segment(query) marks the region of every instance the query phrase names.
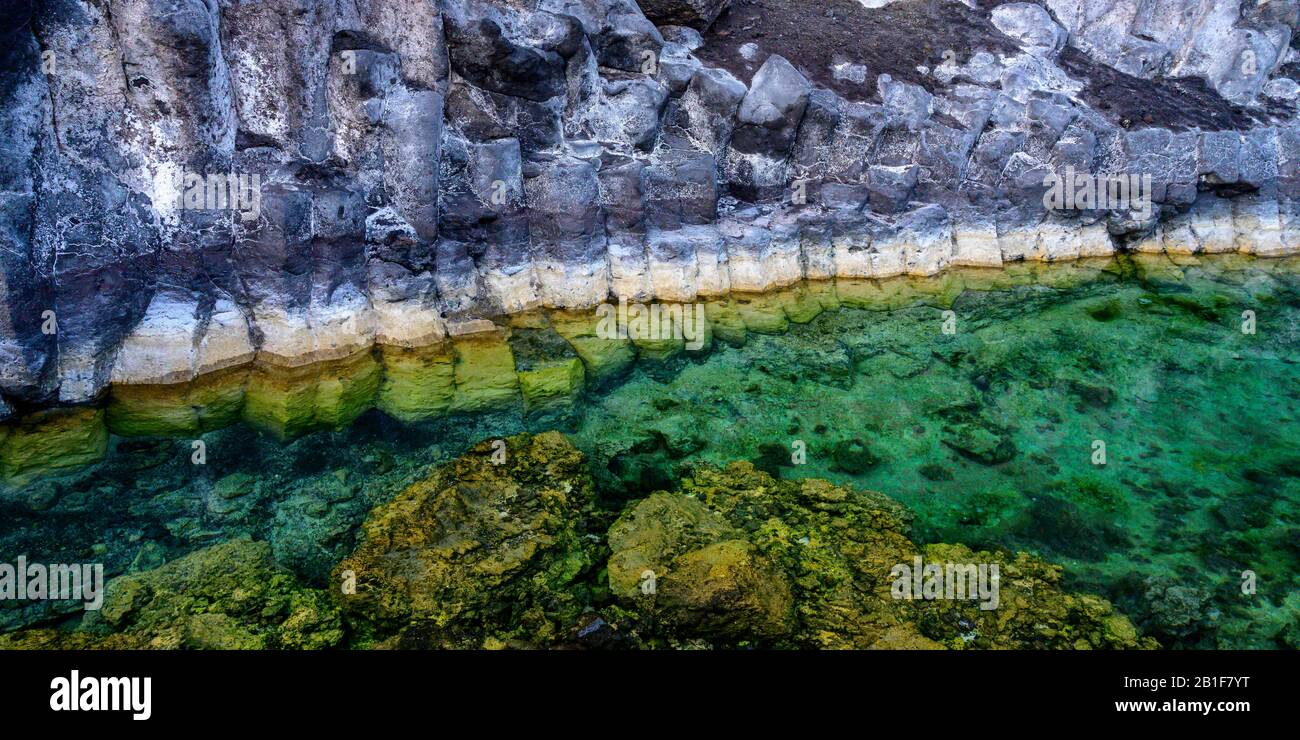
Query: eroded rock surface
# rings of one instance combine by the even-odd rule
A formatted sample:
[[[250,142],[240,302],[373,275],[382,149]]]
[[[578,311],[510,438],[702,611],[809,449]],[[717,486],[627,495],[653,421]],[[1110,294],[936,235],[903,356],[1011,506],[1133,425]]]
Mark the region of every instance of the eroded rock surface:
[[[588,602],[581,577],[595,565],[594,544],[587,535],[585,518],[595,493],[581,454],[558,432],[479,444],[464,456],[398,495],[392,502],[373,511],[363,526],[360,546],[334,570],[337,583],[355,578],[355,593],[341,592],[341,604],[359,627],[361,639],[417,646],[483,647],[484,640],[546,643],[558,640]]]
[[[4,28],[0,167],[0,414],[102,399],[106,385],[171,385],[250,363],[289,368],[348,360],[363,352],[412,350],[483,328],[481,320],[538,306],[586,311],[611,297],[689,301],[740,291],[761,291],[808,278],[933,274],[953,265],[997,266],[1016,259],[1065,260],[1115,251],[1293,253],[1300,249],[1297,4],[1143,0],[1019,3],[868,3],[832,0],[817,12],[789,0],[647,0],[641,7],[631,0],[373,0],[217,3],[25,2]],[[1152,208],[1140,217],[1116,209],[1047,210],[1043,205],[1044,177],[1067,170],[1152,175]]]
[[[910,515],[901,505],[878,493],[832,485],[824,480],[781,481],[742,462],[723,469],[705,468],[684,479],[673,493],[657,493],[627,509],[610,531],[609,583],[613,594],[680,638],[702,635],[713,641],[815,648],[1130,648],[1155,644],[1139,638],[1132,624],[1101,598],[1063,592],[1059,585],[1060,569],[1030,555],[974,551],[962,545],[915,546],[909,539]],[[1001,581],[996,609],[980,609],[978,599],[895,598],[896,565],[913,565],[918,555],[927,564],[997,564]],[[645,572],[654,573],[654,594],[642,593]]]

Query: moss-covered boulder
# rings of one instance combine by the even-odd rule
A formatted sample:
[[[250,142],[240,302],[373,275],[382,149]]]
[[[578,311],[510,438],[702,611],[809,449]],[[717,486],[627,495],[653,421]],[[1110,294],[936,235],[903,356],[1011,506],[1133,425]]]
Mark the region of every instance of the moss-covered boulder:
[[[156,568],[112,580],[102,607],[59,629],[30,629],[0,637],[0,648],[230,648],[237,649],[357,647],[465,648],[594,646],[657,647],[1111,649],[1155,646],[1103,598],[1061,590],[1059,567],[1024,553],[977,551],[960,544],[917,545],[910,540],[910,512],[882,494],[816,480],[779,480],[743,461],[724,468],[696,467],[675,484],[624,507],[611,524],[614,512],[598,508],[593,477],[582,454],[559,432],[485,441],[370,512],[354,550],[332,570],[329,590],[307,588],[276,561],[272,545],[243,538],[208,547]],[[231,474],[215,482],[210,504],[242,501],[260,484],[245,474]],[[964,590],[931,589],[929,567],[972,569]]]
[[[339,644],[344,634],[339,609],[323,591],[301,587],[290,573],[274,564],[268,543],[238,539],[199,550],[152,570],[122,576],[109,582],[101,610],[89,612],[71,629],[33,629],[0,636],[0,649],[321,649]]]
[[[1059,586],[1060,568],[1024,553],[973,551],[961,545],[917,546],[909,540],[910,513],[882,494],[833,485],[822,480],[781,481],[741,461],[722,469],[702,466],[682,481],[675,493],[656,493],[626,510],[610,530],[609,585],[621,605],[615,626],[643,635],[656,633],[670,644],[705,638],[710,644],[803,648],[1153,648],[1154,641],[1139,638],[1130,621],[1099,597],[1066,593]],[[996,597],[944,598],[900,588],[900,567],[912,568],[919,562],[939,566],[997,566]]]
[[[590,601],[586,575],[595,563],[598,540],[583,531],[595,493],[582,456],[562,435],[552,432],[535,436],[523,435],[481,444],[371,512],[362,529],[359,547],[333,571],[337,583],[354,583],[356,588],[342,589],[337,597],[358,630],[358,643],[440,647],[478,647],[507,644],[545,644],[557,641]]]
[[[695,499],[658,492],[633,508],[610,529],[609,540],[613,553],[607,569],[611,592],[667,617],[675,634],[744,640],[788,634],[793,625],[791,581],[738,530]]]

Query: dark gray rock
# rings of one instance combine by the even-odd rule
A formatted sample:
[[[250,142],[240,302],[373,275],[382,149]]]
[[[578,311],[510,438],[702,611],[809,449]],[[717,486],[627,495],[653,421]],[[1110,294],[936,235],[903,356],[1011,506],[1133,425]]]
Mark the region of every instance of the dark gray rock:
[[[737,115],[738,124],[732,136],[732,148],[744,153],[757,153],[775,157],[785,156],[793,143],[796,131],[803,116],[812,89],[810,83],[783,57],[772,54],[756,73],[747,92],[741,102]]]
[[[347,311],[426,309],[453,322],[529,305],[590,305],[608,284],[642,292],[677,262],[687,276],[693,259],[719,290],[733,273],[745,285],[835,274],[837,250],[858,268],[871,263],[853,250],[908,248],[909,270],[928,274],[948,264],[955,234],[978,232],[976,252],[1004,234],[1046,226],[1052,235],[1103,223],[1115,235],[1157,235],[1156,220],[1208,215],[1220,223],[1281,225],[1272,253],[1294,251],[1300,187],[1300,128],[1296,125],[1294,27],[1300,8],[1295,0],[1253,4],[1176,0],[856,6],[772,33],[742,4],[705,32],[725,4],[715,0],[549,0],[523,4],[492,0],[383,0],[342,4],[300,0],[158,6],[141,0],[33,5],[33,22],[10,29],[0,52],[0,409],[100,400],[125,338],[161,315],[195,322],[177,341],[196,342],[218,301],[246,319],[254,347],[293,354],[310,346],[365,346],[371,322],[359,315],[350,335],[330,335]],[[1046,214],[1043,178],[1067,172],[1151,174],[1157,206],[1148,220],[1102,210]],[[231,172],[260,178],[259,207],[249,212],[181,198],[178,176],[221,177]],[[768,277],[764,260],[786,272]]]
[[[640,6],[647,17],[660,26],[667,25],[687,26],[698,31],[705,31],[711,26],[730,0],[642,0]]]

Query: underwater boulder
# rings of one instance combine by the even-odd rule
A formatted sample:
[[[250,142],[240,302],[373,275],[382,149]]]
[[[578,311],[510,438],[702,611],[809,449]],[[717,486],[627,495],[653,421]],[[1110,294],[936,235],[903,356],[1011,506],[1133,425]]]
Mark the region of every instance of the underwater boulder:
[[[322,591],[299,586],[290,572],[274,564],[269,544],[240,538],[198,550],[152,570],[120,576],[107,584],[102,610],[87,612],[81,623],[71,630],[35,629],[0,635],[0,649],[321,649],[339,644],[344,636],[339,610]]]
[[[975,551],[961,544],[917,546],[909,539],[911,513],[885,495],[815,480],[781,481],[743,461],[722,468],[699,466],[672,493],[658,492],[626,509],[610,530],[609,588],[621,606],[608,617],[614,628],[660,639],[669,645],[696,644],[790,648],[920,649],[1015,648],[1052,649],[1156,647],[1154,640],[1140,637],[1131,622],[1100,597],[1063,592],[1059,584],[1061,568],[1026,553]],[[989,598],[931,598],[925,593],[900,595],[898,568],[915,564],[918,557],[928,564],[982,566],[997,577]]]
[[[337,597],[357,630],[361,645],[393,640],[396,645],[483,647],[488,641],[546,643],[578,620],[583,599],[578,577],[594,563],[594,544],[582,528],[595,491],[581,454],[558,432],[485,441],[369,513],[355,551],[334,568],[335,584],[355,579],[355,588],[341,590]]]
[[[992,466],[1009,461],[1016,455],[1016,449],[1014,443],[1009,435],[1001,434],[985,425],[974,423],[958,423],[944,428],[943,443],[964,457],[984,465]]]
[[[636,604],[639,595],[653,596],[653,606],[645,605],[664,617],[680,634],[743,639],[775,637],[787,634],[793,626],[791,584],[786,575],[778,569],[722,517],[695,499],[659,492],[629,508],[611,528],[608,539],[613,553],[607,567],[610,589],[617,596]]]
[[[1168,639],[1187,638],[1195,634],[1203,628],[1210,596],[1205,590],[1179,582],[1172,578],[1163,575],[1148,577],[1145,582],[1145,605],[1148,612],[1145,624],[1151,631]]]

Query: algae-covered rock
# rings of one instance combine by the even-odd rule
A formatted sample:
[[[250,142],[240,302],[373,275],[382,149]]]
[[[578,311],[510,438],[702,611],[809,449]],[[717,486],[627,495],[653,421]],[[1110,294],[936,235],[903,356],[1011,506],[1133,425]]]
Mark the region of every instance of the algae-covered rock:
[[[340,428],[354,420],[373,405],[380,383],[380,367],[369,349],[347,357],[293,368],[259,363],[255,365],[250,373],[241,417],[253,427],[267,431],[282,439],[295,437],[318,428]]]
[[[335,646],[472,648],[588,646],[592,647],[947,648],[1126,648],[1155,646],[1101,597],[1063,592],[1059,567],[1023,553],[977,551],[955,544],[915,545],[909,538],[911,513],[887,496],[814,479],[779,480],[742,461],[724,468],[696,467],[674,486],[625,506],[610,527],[611,510],[597,508],[594,481],[582,454],[560,433],[486,440],[370,512],[355,549],[332,570],[329,591],[304,587],[277,562],[291,562],[293,547],[239,539],[197,551],[160,567],[119,577],[109,584],[102,610],[89,612],[73,627],[25,630],[0,638],[0,648],[322,648]],[[262,484],[239,472],[216,480],[208,503],[251,501]],[[967,568],[971,579],[955,591],[931,588],[929,568]],[[312,535],[331,548],[348,534],[321,518],[323,530]],[[303,497],[284,516],[312,518],[313,497]],[[336,475],[339,497],[361,501],[343,475]]]
[[[234,424],[239,420],[249,372],[245,366],[203,374],[187,383],[139,385],[119,384],[112,386],[106,411],[109,431],[122,436],[160,436],[195,435]]]
[[[748,331],[764,334],[781,334],[789,328],[789,321],[784,306],[784,302],[779,295],[755,294],[745,294],[737,293],[732,296],[732,303]]]
[[[513,406],[519,403],[519,390],[514,359],[510,346],[505,337],[497,332],[484,332],[455,338],[453,342],[455,394],[451,403],[451,411],[459,413],[468,413]]]
[[[613,554],[607,568],[610,590],[619,597],[635,600],[640,595],[654,595],[654,605],[664,607],[678,632],[685,635],[725,636],[737,639],[786,634],[791,628],[791,585],[787,577],[747,541],[743,534],[697,499],[658,492],[627,511],[608,533]]]
[[[601,517],[592,507],[594,486],[581,454],[558,432],[483,443],[371,513],[358,548],[334,570],[335,582],[353,581],[356,592],[338,595],[361,645],[421,647],[563,646],[591,632],[582,624],[600,623],[601,645],[822,648],[1126,648],[1155,646],[1101,598],[1061,591],[1059,568],[1028,554],[974,551],[962,545],[917,546],[909,538],[911,513],[887,496],[815,480],[781,481],[742,462],[724,468],[698,467],[669,492],[660,491],[627,506],[607,532],[608,558],[602,571],[597,568],[605,548],[584,528]],[[991,576],[945,599],[924,590],[902,593],[898,568],[923,565],[967,567]]]
[[[602,337],[597,334],[598,318],[590,311],[557,311],[549,313],[549,320],[555,331],[567,341],[581,359],[588,373],[592,378],[601,380],[617,376],[631,366],[636,358],[636,352],[628,339],[613,337]]]
[[[526,409],[532,410],[550,405],[570,403],[581,390],[584,376],[583,366],[580,360],[575,358],[567,360],[560,360],[544,363],[540,363],[529,370],[518,372],[521,390],[524,397]]]
[[[571,405],[583,388],[585,376],[584,366],[573,348],[560,334],[548,327],[515,329],[510,341],[525,409],[530,412],[545,408]]]
[[[733,347],[743,346],[747,340],[747,326],[745,320],[732,298],[708,301],[705,305],[706,314],[713,336]]]
[[[960,545],[915,546],[908,537],[910,513],[883,494],[837,486],[821,480],[781,481],[741,461],[722,469],[703,466],[682,481],[675,493],[657,493],[628,508],[610,530],[609,584],[612,594],[622,602],[623,629],[656,630],[670,642],[704,636],[715,645],[750,644],[772,647],[823,648],[1153,648],[1154,641],[1139,638],[1131,623],[1100,597],[1064,593],[1058,585],[1060,569],[1031,555],[975,551]],[[900,589],[900,572],[920,564],[998,569],[988,592],[955,593],[958,598],[932,598],[928,589],[914,593]]]
[[[102,409],[77,408],[73,409],[54,409],[31,414],[10,425],[7,435],[0,437],[0,477],[17,487],[39,476],[77,468],[100,460],[106,451],[109,437]]]
[[[386,413],[404,421],[416,421],[436,418],[447,413],[455,393],[455,387],[452,351],[446,342],[427,347],[417,348],[386,346],[381,347],[383,374],[377,397],[377,406]]]
[[[1016,453],[1015,445],[1008,436],[999,434],[988,426],[974,423],[959,423],[945,428],[944,444],[952,448],[964,457],[986,465],[996,465],[1012,459]]]
[[[775,297],[779,300],[785,314],[791,322],[801,324],[810,322],[825,310],[822,298],[815,289],[811,289],[805,285],[796,285],[778,292]]]
[[[89,611],[78,626],[70,630],[34,629],[0,636],[0,649],[320,649],[337,645],[344,635],[339,610],[323,592],[299,586],[291,574],[274,564],[268,543],[237,539],[199,550],[152,570],[120,576],[109,583],[101,610]]]
[[[335,568],[335,581],[355,580],[354,593],[340,593],[339,600],[359,630],[361,643],[373,643],[396,636],[399,645],[482,647],[487,639],[546,644],[575,621],[587,599],[579,577],[595,563],[595,542],[582,531],[595,493],[582,456],[561,434],[550,432],[535,436],[521,435],[500,441],[487,440],[371,512],[363,527],[359,547]]]

